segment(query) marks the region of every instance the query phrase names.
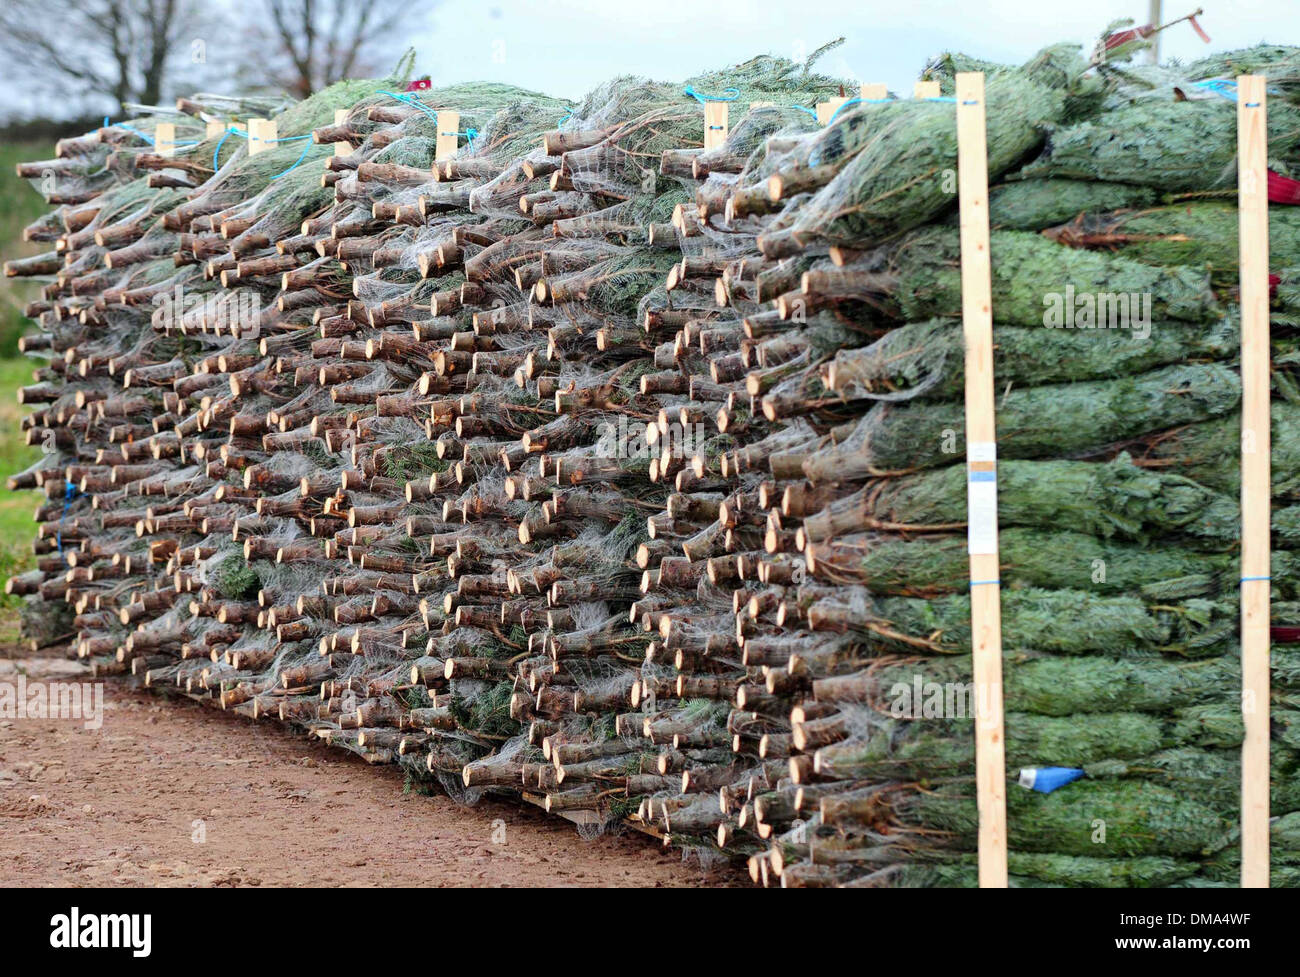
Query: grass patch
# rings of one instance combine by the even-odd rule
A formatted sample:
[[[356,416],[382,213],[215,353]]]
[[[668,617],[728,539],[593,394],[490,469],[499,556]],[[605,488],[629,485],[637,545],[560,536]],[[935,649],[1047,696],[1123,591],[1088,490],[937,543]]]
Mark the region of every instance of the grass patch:
[[[53,158],[53,145],[45,141],[0,141],[0,252],[4,259],[23,257],[52,250],[53,243],[27,242],[22,241],[22,229],[51,208],[27,180],[21,179],[15,174],[15,163]],[[17,353],[17,340],[31,324],[22,314],[23,305],[39,297],[40,285],[30,279],[19,278],[15,279],[0,278],[0,357],[14,357]]]
[[[17,403],[16,389],[32,382],[32,372],[40,363],[25,356],[13,359],[0,359],[0,476],[7,477],[30,466],[41,458],[39,449],[25,444],[24,436],[19,427],[21,419],[29,409]],[[31,545],[36,530],[32,515],[44,498],[42,493],[33,491],[0,491],[0,580],[32,569],[36,564]],[[0,607],[15,607],[22,603],[22,598],[4,594],[0,599]]]

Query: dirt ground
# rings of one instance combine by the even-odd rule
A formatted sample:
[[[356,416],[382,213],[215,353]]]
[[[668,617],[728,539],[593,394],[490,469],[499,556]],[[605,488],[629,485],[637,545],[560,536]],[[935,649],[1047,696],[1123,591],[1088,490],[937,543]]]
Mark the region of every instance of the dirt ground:
[[[164,700],[111,679],[104,683],[103,728],[88,730],[80,719],[0,719],[0,886],[506,886],[673,887],[740,884],[742,873],[728,866],[706,870],[638,833],[583,840],[572,825],[526,805],[488,801],[466,808],[445,797],[403,792],[403,775],[393,767],[376,767],[271,723],[256,723],[181,699]],[[0,656],[0,682],[16,683],[20,669],[30,682],[39,680],[88,681],[76,663],[49,658],[13,659]]]

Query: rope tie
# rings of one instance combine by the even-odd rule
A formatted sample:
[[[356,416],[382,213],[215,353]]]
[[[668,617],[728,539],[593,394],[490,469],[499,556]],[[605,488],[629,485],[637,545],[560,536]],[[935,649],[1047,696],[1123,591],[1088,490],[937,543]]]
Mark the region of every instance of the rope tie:
[[[739,88],[731,87],[724,89],[724,95],[710,95],[697,92],[692,86],[688,85],[683,90],[685,94],[694,98],[702,104],[710,101],[721,102],[728,102],[737,100],[740,94]]]

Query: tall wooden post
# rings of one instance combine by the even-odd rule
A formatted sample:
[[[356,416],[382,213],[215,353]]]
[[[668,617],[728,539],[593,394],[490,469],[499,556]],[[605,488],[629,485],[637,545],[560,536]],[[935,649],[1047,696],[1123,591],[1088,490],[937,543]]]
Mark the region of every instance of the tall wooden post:
[[[1005,798],[1005,765],[997,505],[997,470],[995,433],[990,250],[988,204],[987,144],[983,73],[957,73],[956,78],[962,301],[965,346],[965,395],[968,484],[968,541],[972,630],[973,675],[977,704],[975,736],[978,815],[978,870],[980,887],[1007,887],[1007,844]]]
[[[1241,824],[1242,848],[1241,887],[1269,887],[1270,731],[1270,534],[1271,512],[1270,347],[1266,97],[1264,76],[1243,75],[1238,78],[1238,156],[1242,405],[1241,504],[1242,517],[1241,606],[1242,707],[1245,730],[1242,759]]]

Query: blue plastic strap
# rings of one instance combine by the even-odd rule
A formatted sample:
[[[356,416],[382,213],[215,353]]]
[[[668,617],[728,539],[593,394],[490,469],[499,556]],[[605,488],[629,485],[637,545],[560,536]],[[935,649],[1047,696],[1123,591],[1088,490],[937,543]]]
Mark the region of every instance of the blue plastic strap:
[[[988,580],[973,580],[969,582],[969,586],[972,587],[983,585],[1000,585],[1000,579],[992,579]]]
[[[133,133],[139,136],[151,145],[155,145],[155,140],[147,134],[141,131],[123,123],[111,124],[109,116],[104,116],[103,128],[109,128],[109,127],[122,129]]]
[[[59,520],[56,540],[58,552],[67,566],[68,559],[64,554],[62,539],[62,526],[70,507],[71,503],[79,493],[74,483],[65,479],[65,487],[64,506]]]
[[[1235,80],[1229,79],[1209,79],[1209,80],[1194,82],[1195,87],[1204,88],[1233,102],[1237,102],[1237,84]]]
[[[304,161],[313,144],[309,141],[304,147],[301,154],[295,162],[287,168],[279,173],[275,174],[271,179],[276,179],[292,171]],[[268,140],[270,142],[284,142],[301,140],[305,139],[310,140],[311,136],[309,135],[294,137],[288,137],[284,139]]]
[[[688,85],[684,89],[684,94],[693,97],[702,104],[709,101],[723,101],[727,102],[734,101],[739,97],[740,93],[738,88],[731,87],[723,90],[725,94],[716,96],[699,93],[692,86]]]
[[[831,125],[839,115],[841,111],[850,106],[859,104],[863,101],[859,98],[851,98],[837,107],[827,121],[826,126]]]
[[[377,94],[384,95],[409,105],[419,110],[436,121],[436,112],[427,106],[414,96],[406,95],[384,90],[379,90]]]
[[[1085,771],[1078,768],[1058,767],[1022,768],[1019,775],[1019,784],[1027,789],[1043,793],[1050,793],[1068,784],[1085,776]]]
[[[1272,576],[1266,575],[1263,576],[1243,576],[1239,579],[1242,583],[1256,581],[1270,581]]]

